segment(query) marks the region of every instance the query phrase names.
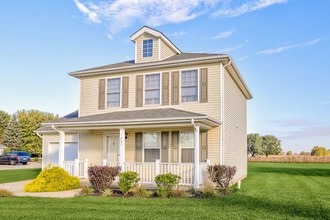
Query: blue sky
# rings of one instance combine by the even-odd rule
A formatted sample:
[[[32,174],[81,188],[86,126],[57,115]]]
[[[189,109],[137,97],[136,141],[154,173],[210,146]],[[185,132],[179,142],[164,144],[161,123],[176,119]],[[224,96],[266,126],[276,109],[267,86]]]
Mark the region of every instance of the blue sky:
[[[69,76],[69,72],[134,59],[134,45],[128,37],[143,26],[147,25],[162,32],[183,52],[223,53],[231,55],[255,98],[248,101],[248,133],[272,134],[281,139],[283,151],[293,150],[294,152],[309,151],[316,145],[330,148],[330,73],[330,27],[328,22],[330,18],[330,1],[326,0],[311,1],[307,0],[154,0],[118,0],[114,1],[86,0],[58,0],[54,1],[34,0],[1,0],[0,8],[0,109],[11,114],[23,109],[35,109],[52,113],[62,116],[77,109],[79,105],[79,80]]]

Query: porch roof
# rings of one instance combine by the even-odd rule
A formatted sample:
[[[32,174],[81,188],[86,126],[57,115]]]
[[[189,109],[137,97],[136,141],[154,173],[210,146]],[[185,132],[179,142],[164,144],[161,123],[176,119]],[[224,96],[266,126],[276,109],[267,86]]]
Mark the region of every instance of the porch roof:
[[[220,121],[219,121],[204,114],[197,113],[181,110],[170,108],[162,108],[158,109],[149,109],[130,111],[121,111],[74,118],[62,118],[56,121],[43,123],[44,126],[36,131],[42,133],[54,131],[54,128],[66,131],[106,129],[123,128],[131,128],[174,127],[192,126],[192,123],[198,124],[202,129],[207,129],[207,130],[220,125]]]

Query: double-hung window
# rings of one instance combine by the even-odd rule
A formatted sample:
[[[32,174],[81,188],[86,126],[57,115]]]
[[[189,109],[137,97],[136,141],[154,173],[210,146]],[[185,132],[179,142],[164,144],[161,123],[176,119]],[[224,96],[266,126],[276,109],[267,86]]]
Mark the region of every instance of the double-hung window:
[[[198,101],[198,73],[197,69],[193,70],[186,70],[181,72],[181,102],[193,102]]]
[[[153,39],[146,39],[148,40],[143,40],[143,52],[142,56],[145,58],[148,57],[152,57],[153,55]]]
[[[150,75],[145,75],[145,104],[147,105],[156,104],[160,104],[160,74],[148,74]]]
[[[120,102],[121,84],[121,78],[111,78],[107,80],[107,107],[120,107]]]
[[[147,162],[155,162],[156,159],[160,159],[160,153],[161,137],[159,132],[155,132],[151,133],[145,133],[143,134],[144,152],[144,161]]]
[[[194,162],[194,132],[190,131],[188,132],[180,132],[180,139],[181,157],[181,162],[184,163],[190,163]]]

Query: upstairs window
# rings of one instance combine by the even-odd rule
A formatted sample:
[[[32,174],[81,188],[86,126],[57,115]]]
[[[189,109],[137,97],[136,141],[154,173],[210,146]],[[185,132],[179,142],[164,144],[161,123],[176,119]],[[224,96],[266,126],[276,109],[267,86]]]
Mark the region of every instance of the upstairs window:
[[[150,74],[145,76],[145,104],[147,105],[156,104],[160,104],[160,74]]]
[[[189,70],[183,71],[181,73],[181,102],[193,102],[198,101],[198,73],[197,69],[193,70]]]
[[[148,40],[143,40],[143,54],[142,54],[144,58],[148,57],[152,57],[153,55],[153,39],[146,39]]]
[[[107,107],[120,107],[120,101],[121,93],[120,95],[121,87],[121,78],[112,78],[107,80]]]

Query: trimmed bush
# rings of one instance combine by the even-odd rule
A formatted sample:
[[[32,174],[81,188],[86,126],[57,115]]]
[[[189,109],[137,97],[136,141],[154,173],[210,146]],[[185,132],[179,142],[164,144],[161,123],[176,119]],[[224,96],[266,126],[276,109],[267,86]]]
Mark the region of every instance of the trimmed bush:
[[[114,179],[118,175],[120,171],[120,167],[118,166],[114,167],[104,166],[93,166],[88,169],[88,173],[89,179],[91,186],[94,190],[95,193],[101,193],[105,191],[107,189],[109,189]]]
[[[180,176],[173,174],[170,173],[166,174],[162,174],[158,175],[155,177],[155,181],[157,186],[157,195],[160,197],[165,197],[170,198],[168,197],[173,197],[173,188],[178,186],[178,184],[181,178]]]
[[[217,184],[217,187],[221,188],[219,189],[224,189],[230,186],[230,182],[236,173],[237,169],[236,166],[231,167],[231,166],[222,165],[218,164],[219,165],[214,165],[208,166],[208,168],[207,169],[210,176],[211,181]]]
[[[80,180],[76,177],[70,176],[69,173],[64,170],[64,169],[57,166],[51,167],[49,164],[45,169],[40,172],[36,179],[29,183],[24,186],[24,191],[27,192],[50,192],[63,191],[77,189],[80,187]]]
[[[138,175],[136,172],[126,171],[128,172],[123,172],[119,174],[119,181],[118,186],[119,184],[120,189],[124,195],[128,195],[127,194],[132,188],[136,186],[140,179],[139,180]]]

